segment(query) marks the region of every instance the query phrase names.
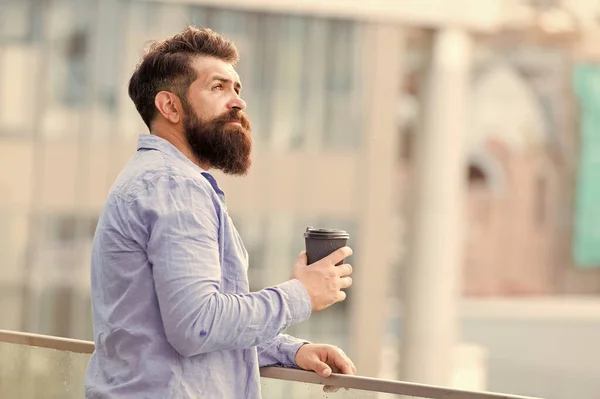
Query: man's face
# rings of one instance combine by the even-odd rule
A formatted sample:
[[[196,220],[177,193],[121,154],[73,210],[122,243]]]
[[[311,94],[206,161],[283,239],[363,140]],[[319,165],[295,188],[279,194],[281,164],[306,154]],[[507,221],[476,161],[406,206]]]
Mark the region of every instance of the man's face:
[[[187,93],[187,101],[182,100],[184,111],[184,127],[186,138],[194,154],[199,161],[208,163],[212,168],[219,169],[228,174],[242,175],[247,172],[251,164],[250,154],[252,145],[250,124],[246,114],[242,112],[246,105],[240,97],[241,87],[239,76],[231,64],[212,57],[196,57],[192,63],[198,77],[190,86]]]

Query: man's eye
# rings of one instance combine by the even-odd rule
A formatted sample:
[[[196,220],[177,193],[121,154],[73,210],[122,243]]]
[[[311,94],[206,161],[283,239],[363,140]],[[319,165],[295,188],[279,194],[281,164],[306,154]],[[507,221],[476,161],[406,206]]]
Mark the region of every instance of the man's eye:
[[[219,90],[219,91],[223,89],[223,88],[222,84],[218,84],[212,87],[214,88],[211,89],[215,90]]]

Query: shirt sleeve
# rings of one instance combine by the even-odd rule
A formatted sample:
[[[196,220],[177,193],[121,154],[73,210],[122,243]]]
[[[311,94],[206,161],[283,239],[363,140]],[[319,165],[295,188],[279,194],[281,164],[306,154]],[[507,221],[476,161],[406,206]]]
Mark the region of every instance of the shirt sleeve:
[[[297,367],[295,359],[297,351],[305,344],[311,343],[285,334],[280,334],[273,339],[260,343],[258,346],[258,358],[260,367],[271,366]]]
[[[304,286],[296,279],[257,292],[242,294],[225,294],[220,292],[221,270],[219,251],[219,214],[208,189],[192,179],[178,176],[163,176],[157,180],[149,195],[141,204],[143,217],[149,225],[150,233],[147,244],[147,253],[152,269],[156,293],[167,340],[182,356],[192,356],[213,351],[251,348],[276,337],[289,326],[309,318],[311,311],[310,299]],[[287,348],[286,344],[282,341],[283,348]]]

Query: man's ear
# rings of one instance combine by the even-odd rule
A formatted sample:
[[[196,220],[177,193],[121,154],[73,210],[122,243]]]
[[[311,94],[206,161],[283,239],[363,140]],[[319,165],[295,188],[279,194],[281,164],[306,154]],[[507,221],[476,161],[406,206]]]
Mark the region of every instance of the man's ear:
[[[165,91],[160,91],[155,97],[154,103],[158,111],[165,119],[174,124],[178,124],[181,119],[182,115],[182,109],[181,104],[178,97],[172,93]]]

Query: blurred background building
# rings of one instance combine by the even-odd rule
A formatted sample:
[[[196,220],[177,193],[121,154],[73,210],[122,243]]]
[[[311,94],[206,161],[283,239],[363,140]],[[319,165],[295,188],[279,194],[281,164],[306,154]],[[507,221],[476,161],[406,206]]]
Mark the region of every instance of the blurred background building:
[[[308,339],[341,345],[356,361],[361,374],[555,398],[598,398],[600,311],[600,192],[597,181],[600,71],[597,45],[600,5],[595,0],[465,0],[359,1],[65,0],[1,0],[0,13],[0,328],[92,340],[89,282],[90,248],[97,220],[109,188],[128,158],[134,153],[138,135],[147,132],[126,92],[127,82],[146,43],[172,35],[189,24],[208,27],[232,39],[241,51],[240,71],[255,141],[254,167],[244,179],[216,175],[227,193],[229,209],[251,255],[250,279],[252,291],[284,281],[304,244],[302,234],[307,225],[348,229],[354,251],[355,283],[345,302],[315,315],[289,332]],[[446,368],[410,359],[446,358]],[[430,342],[437,353],[423,351]]]

